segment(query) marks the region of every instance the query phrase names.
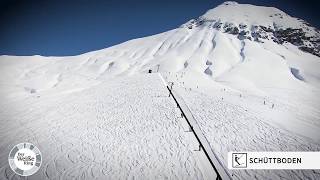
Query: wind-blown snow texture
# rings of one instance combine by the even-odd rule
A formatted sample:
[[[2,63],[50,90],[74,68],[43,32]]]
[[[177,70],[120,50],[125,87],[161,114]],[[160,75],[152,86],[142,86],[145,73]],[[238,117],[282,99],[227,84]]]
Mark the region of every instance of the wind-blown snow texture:
[[[231,97],[225,97],[223,100],[218,97],[209,97],[197,92],[184,92],[182,89],[181,94],[187,99],[187,103],[201,127],[202,130],[209,140],[212,147],[224,164],[225,168],[227,168],[227,152],[232,151],[320,151],[320,145],[315,143],[309,139],[298,136],[298,135],[273,126],[267,123],[268,119],[254,109],[250,109],[242,104],[232,100]],[[231,171],[232,177],[236,179],[251,179],[254,177],[257,179],[267,179],[265,178],[276,179],[283,177],[294,179],[304,179],[307,177],[313,179],[319,179],[320,177],[319,171],[311,170],[278,170],[274,171],[268,170],[249,170],[245,171],[242,170],[238,171]],[[241,97],[246,99],[249,97]]]
[[[42,150],[43,162],[40,172],[30,177],[32,179],[72,179],[76,178],[83,179],[129,179],[133,178],[142,179],[164,179],[169,178],[180,179],[213,179],[212,173],[204,170],[201,166],[211,167],[209,162],[202,162],[199,152],[194,151],[198,144],[192,141],[182,127],[180,115],[175,109],[175,103],[168,95],[167,90],[163,86],[160,78],[156,74],[125,79],[115,79],[79,92],[54,96],[38,98],[36,96],[30,97],[1,108],[1,118],[10,120],[2,123],[1,136],[1,160],[0,179],[18,178],[10,169],[7,162],[7,153],[14,144],[20,142],[32,142]]]
[[[171,98],[164,98],[166,89],[155,79],[149,79],[146,73],[150,70],[161,73],[166,80],[174,82],[174,86],[194,114],[209,142],[226,166],[227,152],[231,150],[244,151],[248,150],[265,151],[283,150],[290,151],[302,150],[309,151],[319,151],[320,143],[320,82],[319,31],[304,21],[290,16],[275,8],[227,2],[215,8],[173,30],[152,36],[133,40],[108,48],[76,56],[64,57],[52,57],[30,56],[26,57],[0,56],[1,140],[1,176],[5,179],[7,174],[12,175],[5,160],[11,147],[20,142],[27,140],[37,145],[44,156],[44,163],[37,177],[53,179],[62,177],[102,178],[104,173],[109,178],[124,178],[132,176],[144,178],[205,178],[204,168],[196,162],[200,155],[193,155],[181,129],[177,128],[177,112],[173,113],[174,106]],[[304,178],[319,179],[320,171],[306,170],[251,171],[230,171],[235,179],[267,178],[276,179],[295,179]],[[152,142],[150,136],[155,136],[164,141]],[[77,146],[84,155],[76,153]],[[128,149],[115,148],[119,146],[125,148],[124,143]],[[155,151],[147,156],[151,148]],[[106,158],[96,160],[98,156]],[[165,150],[157,152],[160,147]],[[48,155],[52,152],[58,156]],[[130,159],[131,155],[138,159]],[[116,143],[112,138],[118,138]]]

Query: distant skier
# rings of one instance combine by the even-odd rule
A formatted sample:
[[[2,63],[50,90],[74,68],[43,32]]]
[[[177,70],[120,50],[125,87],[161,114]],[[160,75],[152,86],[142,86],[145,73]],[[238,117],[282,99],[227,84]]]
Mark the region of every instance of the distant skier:
[[[174,83],[172,81],[170,84],[170,88],[172,91]]]
[[[274,104],[272,104],[272,110],[274,108]]]

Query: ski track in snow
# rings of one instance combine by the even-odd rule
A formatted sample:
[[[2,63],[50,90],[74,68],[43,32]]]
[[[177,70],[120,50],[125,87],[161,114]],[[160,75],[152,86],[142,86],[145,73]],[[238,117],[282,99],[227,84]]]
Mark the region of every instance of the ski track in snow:
[[[220,96],[209,96],[199,92],[187,90],[179,87],[179,93],[184,99],[191,110],[201,129],[207,138],[213,150],[219,157],[219,158],[227,170],[227,153],[230,151],[320,151],[320,145],[312,140],[268,124],[264,119],[264,114],[254,112],[236,104],[226,101],[226,96],[223,101]],[[228,172],[232,175],[232,179],[320,179],[320,170],[233,170]]]
[[[43,161],[39,172],[25,179],[201,179],[205,177],[199,165],[194,150],[198,145],[190,141],[181,123],[181,118],[171,97],[168,97],[168,92],[157,75],[150,75],[137,78],[116,79],[104,82],[89,89],[68,94],[50,96],[50,95],[40,97],[32,96],[12,102],[1,104],[0,113],[2,126],[0,128],[0,179],[19,179],[20,176],[14,174],[10,168],[7,160],[10,149],[16,144],[23,142],[30,142],[36,145],[42,153]]]

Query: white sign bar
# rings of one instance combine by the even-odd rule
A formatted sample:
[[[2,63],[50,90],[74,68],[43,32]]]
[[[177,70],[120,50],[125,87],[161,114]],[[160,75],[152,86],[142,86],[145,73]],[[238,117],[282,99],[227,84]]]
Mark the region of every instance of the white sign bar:
[[[231,169],[238,169],[236,170],[243,169],[320,169],[320,152],[228,152],[228,168]]]

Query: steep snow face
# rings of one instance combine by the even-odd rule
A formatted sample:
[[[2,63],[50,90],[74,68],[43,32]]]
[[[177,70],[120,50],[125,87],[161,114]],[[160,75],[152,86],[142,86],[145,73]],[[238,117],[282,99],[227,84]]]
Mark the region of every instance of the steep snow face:
[[[56,90],[65,90],[87,88],[106,78],[129,75],[137,73],[146,73],[149,69],[155,72],[183,72],[189,74],[195,73],[209,80],[209,83],[219,82],[240,90],[263,90],[267,87],[294,89],[319,88],[320,74],[318,70],[320,66],[320,58],[301,51],[294,46],[283,46],[273,42],[258,43],[247,39],[241,41],[235,36],[205,27],[190,30],[182,28],[151,37],[131,41],[110,48],[73,57],[20,57],[2,56],[0,69],[1,73],[0,82],[1,90],[15,96],[19,94]]]

